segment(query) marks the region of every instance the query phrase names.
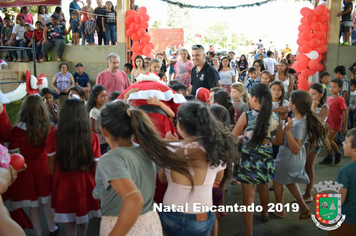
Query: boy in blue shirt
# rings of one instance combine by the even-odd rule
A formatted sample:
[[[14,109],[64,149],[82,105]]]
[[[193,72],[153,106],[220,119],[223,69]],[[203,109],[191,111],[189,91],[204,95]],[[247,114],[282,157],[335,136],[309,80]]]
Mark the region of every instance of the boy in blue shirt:
[[[344,155],[351,158],[351,163],[344,166],[340,169],[335,181],[343,185],[340,191],[341,195],[342,210],[342,214],[346,215],[345,221],[341,224],[340,228],[329,232],[328,236],[337,235],[351,235],[351,232],[356,233],[356,127],[347,132],[346,138],[343,143]]]

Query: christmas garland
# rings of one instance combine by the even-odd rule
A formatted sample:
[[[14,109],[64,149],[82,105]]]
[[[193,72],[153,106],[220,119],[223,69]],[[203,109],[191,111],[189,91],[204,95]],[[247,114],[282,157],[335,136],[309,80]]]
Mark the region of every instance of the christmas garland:
[[[248,4],[245,4],[233,6],[200,6],[196,5],[188,4],[183,3],[169,0],[160,0],[169,4],[171,4],[179,6],[181,8],[187,8],[206,9],[219,9],[228,10],[240,8],[252,7],[256,6],[260,6],[267,3],[274,1],[275,0],[266,0],[261,2],[257,2]]]

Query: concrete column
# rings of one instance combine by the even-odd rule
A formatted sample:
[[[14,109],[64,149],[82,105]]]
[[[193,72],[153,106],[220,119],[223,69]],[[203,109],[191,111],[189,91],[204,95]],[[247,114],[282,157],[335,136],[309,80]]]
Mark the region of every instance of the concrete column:
[[[125,20],[126,12],[129,8],[129,2],[126,0],[117,0],[117,5],[116,9],[117,17],[117,46],[121,48],[117,51],[119,51],[121,60],[120,61],[120,68],[123,68],[123,66],[127,60],[126,47]]]
[[[330,10],[330,14],[329,31],[327,36],[328,40],[328,49],[326,55],[326,71],[328,71],[332,77],[333,79],[333,69],[338,65],[339,47],[339,39],[340,21],[340,17],[337,17],[337,13],[340,12],[341,8],[341,0],[328,0],[327,3],[327,8]]]

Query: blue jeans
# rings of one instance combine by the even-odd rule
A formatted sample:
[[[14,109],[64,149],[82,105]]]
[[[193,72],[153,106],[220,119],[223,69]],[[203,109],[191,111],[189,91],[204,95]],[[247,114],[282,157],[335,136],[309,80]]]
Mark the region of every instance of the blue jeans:
[[[21,50],[19,52],[19,58],[18,55],[17,51],[11,51],[11,54],[14,59],[24,59],[24,52],[25,51]],[[16,47],[25,47],[23,40],[23,39],[21,40],[13,40],[13,46]]]
[[[36,59],[40,59],[39,58],[41,52],[42,46],[43,45],[39,46],[37,44],[36,42]]]
[[[209,236],[213,226],[215,218],[215,214],[212,212],[208,212],[208,219],[204,221],[197,222],[195,214],[188,214],[177,212],[162,212],[159,214],[161,220],[163,231],[164,236],[204,236]]]
[[[356,126],[356,112],[349,112],[348,117],[348,127],[352,127],[352,128]]]
[[[114,46],[117,40],[116,28],[115,25],[107,24],[105,24],[106,31],[105,34],[105,45],[109,45],[110,40],[112,42],[110,43]]]

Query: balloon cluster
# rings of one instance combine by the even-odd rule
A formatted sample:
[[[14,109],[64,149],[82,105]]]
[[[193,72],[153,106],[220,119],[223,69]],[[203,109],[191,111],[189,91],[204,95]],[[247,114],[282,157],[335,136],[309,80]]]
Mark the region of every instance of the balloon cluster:
[[[303,16],[301,19],[301,23],[298,29],[299,31],[297,43],[299,45],[298,49],[299,53],[296,57],[297,62],[293,65],[293,69],[298,72],[302,72],[298,79],[298,85],[299,89],[306,90],[308,89],[308,77],[315,74],[317,71],[321,71],[325,67],[319,62],[323,59],[323,55],[327,50],[327,32],[329,28],[328,24],[330,16],[328,10],[325,5],[320,5],[313,10],[306,7],[302,8],[300,12]]]
[[[125,19],[126,29],[126,35],[132,38],[133,43],[131,47],[133,54],[131,58],[133,62],[137,55],[144,55],[153,58],[152,50],[155,46],[153,42],[150,42],[151,38],[149,34],[145,31],[147,30],[149,25],[148,22],[150,18],[147,12],[147,7],[140,7],[137,12],[133,10],[127,11]]]

